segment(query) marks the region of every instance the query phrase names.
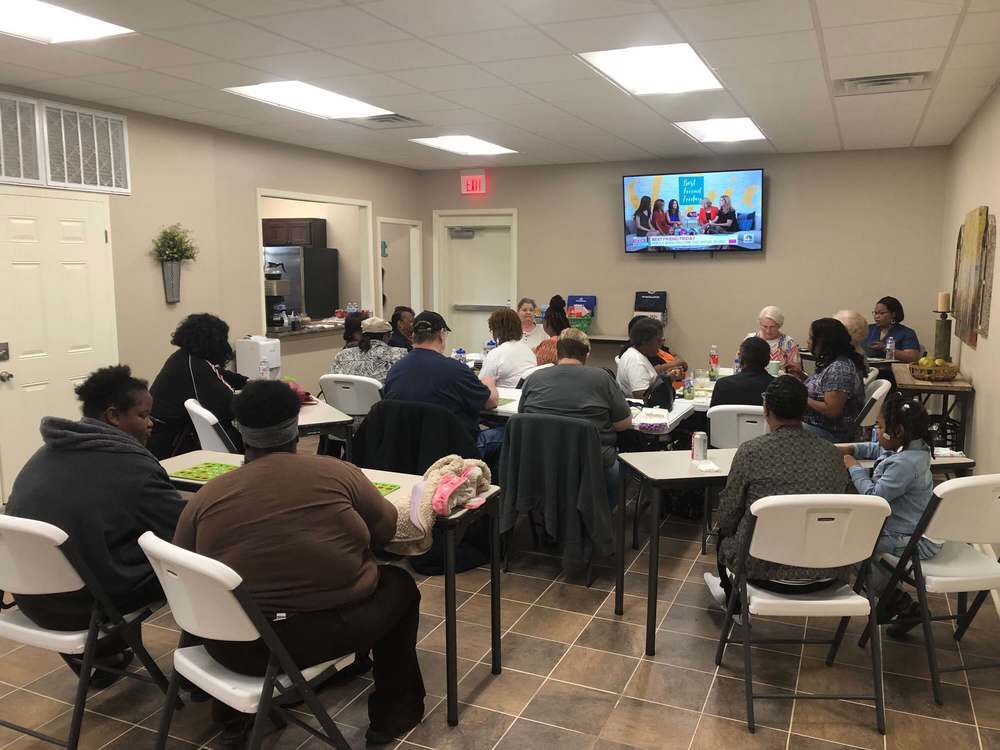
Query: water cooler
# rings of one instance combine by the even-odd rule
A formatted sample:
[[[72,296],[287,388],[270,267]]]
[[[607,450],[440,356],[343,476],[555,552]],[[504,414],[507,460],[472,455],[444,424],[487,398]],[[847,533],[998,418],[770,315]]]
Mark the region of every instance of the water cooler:
[[[236,368],[239,373],[251,379],[259,379],[263,377],[274,380],[281,377],[281,359],[280,340],[257,335],[253,335],[235,341],[234,348],[236,355]],[[266,369],[266,376],[262,373]]]

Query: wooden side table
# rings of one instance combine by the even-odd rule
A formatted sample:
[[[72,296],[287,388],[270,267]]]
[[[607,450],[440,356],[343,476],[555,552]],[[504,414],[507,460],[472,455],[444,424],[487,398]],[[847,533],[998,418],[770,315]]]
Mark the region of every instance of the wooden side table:
[[[912,375],[907,364],[892,364],[892,372],[899,391],[919,400],[925,406],[932,395],[940,395],[942,399],[941,413],[931,416],[932,423],[938,423],[944,446],[957,450],[964,451],[971,406],[975,391],[971,383],[960,373],[956,380],[939,382],[916,379]]]

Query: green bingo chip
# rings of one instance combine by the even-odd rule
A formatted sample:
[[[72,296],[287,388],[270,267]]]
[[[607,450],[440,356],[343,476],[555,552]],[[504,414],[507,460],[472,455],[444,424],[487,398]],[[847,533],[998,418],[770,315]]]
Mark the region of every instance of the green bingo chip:
[[[380,482],[375,482],[374,485],[379,492],[384,496],[387,496],[400,488],[400,485],[396,484]]]
[[[206,482],[221,475],[238,468],[236,465],[224,463],[205,462],[191,467],[173,472],[171,476],[178,478]]]
[[[513,403],[514,403],[518,400],[514,398],[508,398],[500,397],[498,400],[498,407],[507,405]]]

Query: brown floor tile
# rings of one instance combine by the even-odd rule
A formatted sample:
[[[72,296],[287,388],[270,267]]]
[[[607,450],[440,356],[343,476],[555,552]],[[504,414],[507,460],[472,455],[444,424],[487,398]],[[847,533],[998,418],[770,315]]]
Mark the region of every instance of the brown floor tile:
[[[722,609],[712,597],[704,581],[692,580],[690,579],[681,586],[675,599],[675,603],[718,611],[722,612]]]
[[[530,635],[570,644],[577,638],[587,624],[590,618],[586,615],[545,608],[538,606],[532,606],[514,626],[513,631],[523,634]]]
[[[750,733],[744,723],[710,716],[703,716],[699,724],[690,750],[716,750],[720,748],[738,747],[742,750],[785,750],[788,737],[787,733],[758,725],[754,733]]]
[[[475,593],[479,592],[490,583],[490,573],[488,569],[474,568],[456,575],[456,588],[458,592]],[[429,576],[422,582],[421,587],[427,586],[431,586],[443,589],[445,585],[445,578],[442,574],[437,576]]]
[[[717,576],[718,570],[717,565],[714,561],[709,561],[703,557],[693,563],[685,578],[686,581],[697,583],[704,585],[704,575],[706,572]]]
[[[660,628],[718,640],[722,623],[723,613],[719,611],[712,611],[700,608],[687,606],[674,603],[661,623]]]
[[[744,680],[718,675],[713,683],[703,713],[744,722],[746,721],[746,709]],[[757,725],[785,731],[789,728],[792,711],[792,701],[781,699],[766,699],[755,701],[755,720]],[[760,693],[782,693],[791,695],[792,691],[772,686],[754,683],[754,691]]]
[[[601,738],[629,746],[654,750],[684,750],[688,748],[695,731],[699,718],[697,713],[623,697],[608,719],[601,734]]]
[[[355,676],[342,680],[332,680],[321,686],[317,693],[318,699],[331,715],[334,715],[356,698],[359,694],[373,684],[369,672],[367,676]],[[458,669],[460,674],[466,663],[465,660],[458,659]],[[427,672],[423,672],[423,664],[421,660],[421,668],[426,683]],[[417,650],[418,658],[424,653],[431,653]],[[306,707],[300,707],[301,710],[306,711]]]
[[[951,722],[942,721],[920,716],[889,711],[887,717],[886,750],[938,750],[945,747],[956,748],[973,748],[978,746],[978,735],[975,727]]]
[[[983,750],[1000,750],[1000,731],[988,729],[980,727],[980,736]]]
[[[155,746],[157,735],[154,731],[137,727],[130,730],[105,746],[105,750],[152,750]],[[192,750],[198,746],[173,738],[168,738],[167,745],[167,750]]]
[[[983,628],[971,627],[964,635],[960,642],[955,641],[951,638],[947,639],[939,638],[937,644],[939,648],[944,648],[948,645],[960,644],[963,653],[983,657],[1000,658],[1000,639],[997,632],[992,628]]]
[[[0,675],[5,683],[17,686],[24,686],[57,669],[61,669],[70,672],[61,658],[57,653],[28,646],[22,646],[0,657]]]
[[[573,646],[561,661],[553,674],[552,678],[611,692],[622,692],[638,663],[638,659],[577,646]]]
[[[814,700],[802,700],[795,703],[791,732],[814,738],[843,743],[857,747],[882,750],[884,737],[876,730],[874,709],[859,704],[840,701]]]
[[[29,690],[57,700],[72,704],[75,698],[79,678],[69,668],[55,669],[55,670],[23,687]],[[89,699],[99,692],[91,688],[88,692]]]
[[[509,564],[509,572],[551,580],[555,580],[562,572],[562,564],[560,558],[555,556],[531,552],[519,552],[515,551]]]
[[[430,696],[445,697],[447,685],[446,668],[446,656],[442,653],[433,652],[422,649],[417,649],[417,655],[426,692]],[[457,676],[460,681],[477,663],[467,659],[457,658]],[[356,686],[353,697],[365,686]]]
[[[157,686],[139,681],[121,679],[107,689],[88,699],[87,705],[90,710],[127,722],[137,724],[163,707],[165,695]]]
[[[98,748],[125,733],[131,728],[129,724],[94,713],[87,711],[84,716],[79,743],[80,748]],[[71,720],[71,715],[67,713],[39,727],[39,731],[62,738],[67,736]],[[25,736],[9,746],[11,750],[51,750],[52,745],[43,741],[30,737]]]
[[[180,630],[169,608],[165,607],[152,615],[143,625],[143,629],[153,625],[177,631]]]
[[[408,735],[407,741],[438,750],[491,750],[503,735],[513,721],[512,717],[473,706],[461,705],[459,709],[459,726],[450,728],[447,724],[446,706],[443,702],[425,718],[423,722]]]
[[[70,705],[26,692],[18,690],[10,693],[0,699],[0,718],[32,729],[36,729],[72,708]],[[0,727],[0,747],[24,735],[4,727]]]
[[[753,676],[753,681],[781,687],[794,688],[799,664],[799,657],[795,655],[758,648],[753,648],[751,652]],[[719,671],[720,675],[742,679],[744,675],[744,661],[743,646],[731,646],[726,649]]]
[[[456,624],[456,634],[457,656],[466,659],[477,661],[491,650],[491,629],[471,623],[459,621]],[[446,653],[446,630],[445,623],[442,623],[417,645],[423,649]]]
[[[591,750],[598,738],[543,724],[541,724],[525,719],[517,719],[497,746],[495,750],[536,750],[541,747],[547,750]]]
[[[592,590],[608,592],[614,590],[616,578],[616,570],[612,560],[610,565],[594,565],[590,575],[590,586],[586,585],[588,576],[586,570],[560,575],[557,581],[561,583],[568,583],[586,587]],[[626,568],[631,560],[626,553]]]
[[[346,704],[337,712],[330,711],[329,713],[334,716],[337,723],[366,730],[369,725],[368,704],[371,694],[374,689],[373,685],[368,685],[362,693]],[[425,696],[425,716],[443,699],[429,695]]]
[[[460,681],[458,695],[460,702],[513,715],[519,714],[524,708],[543,682],[542,677],[508,669],[502,671],[500,675],[492,674],[490,667],[484,664],[478,664]]]
[[[658,630],[655,639],[655,654],[651,656],[643,656],[643,658],[654,662],[668,664],[711,672],[715,670],[714,662],[716,647],[716,640],[665,630]]]
[[[695,562],[691,560],[667,556],[660,556],[658,563],[658,576],[679,579],[684,579]],[[630,571],[646,574],[649,572],[649,556],[648,551],[644,551],[635,561],[631,566]]]
[[[503,637],[501,644],[502,664],[504,668],[510,668],[543,676],[547,676],[569,647],[565,644],[510,632]]]
[[[976,719],[980,726],[1000,730],[1000,692],[995,691],[972,688],[971,693],[975,711]],[[947,701],[947,694],[945,700]]]
[[[850,747],[841,743],[831,742],[795,734],[790,734],[789,739],[788,750],[843,750]]]
[[[624,593],[630,595],[644,598],[648,598],[648,577],[645,573],[631,572],[625,573],[625,582]],[[664,577],[661,572],[657,582],[657,600],[662,603],[668,603],[673,601],[682,584],[681,580]]]
[[[491,627],[492,619],[491,598],[487,595],[476,594],[468,598],[457,610],[457,616],[459,620],[470,622],[486,627]],[[507,600],[501,600],[500,607],[500,620],[502,630],[507,630],[517,620],[521,617],[528,608],[529,604]]]
[[[923,645],[913,645],[900,643],[889,638],[883,638],[883,668],[885,672],[917,677],[929,677],[930,673],[927,664],[926,652]],[[871,661],[869,646],[864,649],[858,648],[856,638],[845,638],[837,656],[837,662],[863,667],[870,667]],[[956,652],[937,650],[938,666],[942,668],[962,665]],[[812,658],[825,659],[829,647],[822,645],[806,645],[804,654]],[[965,684],[965,675],[961,671],[941,674],[942,681],[957,684]],[[825,637],[830,634],[828,630],[820,632],[810,627],[807,637]]]
[[[701,711],[713,679],[711,674],[656,663],[643,660],[633,676],[626,689],[624,694],[631,697],[670,705],[696,711]]]
[[[594,618],[584,630],[577,641],[577,645],[603,650],[634,657],[640,657],[644,653],[645,643],[645,629],[639,626],[613,621]]]
[[[647,611],[647,597],[624,595],[623,600],[623,615],[616,615],[614,611],[615,605],[614,597],[610,597],[597,612],[597,617],[625,622],[645,627]],[[668,604],[658,602],[656,614],[656,624],[662,623],[669,608]]]
[[[502,573],[500,582],[501,598],[532,604],[551,585],[552,581],[545,579],[514,573]],[[489,596],[491,587],[488,583],[479,593]]]
[[[805,620],[789,622],[779,622],[774,620],[758,617],[754,617],[752,621],[753,640],[768,639],[791,639],[802,638],[805,633]],[[802,648],[801,644],[794,643],[792,644],[765,644],[759,646],[762,648],[798,655]],[[737,639],[742,638],[744,628],[737,626],[733,630],[732,637]],[[720,612],[717,617],[721,620],[722,615]]]
[[[595,590],[575,585],[556,582],[539,599],[537,604],[557,609],[588,615],[594,614],[608,596],[608,591]]]
[[[701,527],[698,523],[681,522],[669,520],[661,524],[660,529],[660,536],[683,540],[698,540],[699,549],[700,549]]]
[[[208,742],[221,732],[222,726],[213,722],[211,715],[211,701],[187,704],[183,710],[173,712],[169,733],[170,736],[200,745]],[[161,712],[157,712],[142,722],[142,726],[154,731],[158,730]]]
[[[661,538],[659,544],[659,555],[662,557],[671,557],[690,560],[698,560],[702,559],[700,541],[684,541],[665,536],[661,530]]]
[[[612,711],[617,699],[615,695],[564,683],[548,681],[531,701],[523,713],[524,717],[540,721],[594,736],[598,735]]]
[[[428,583],[424,583],[419,587],[421,595],[420,608],[421,615],[428,614],[443,618],[445,614],[445,589]],[[456,606],[463,604],[472,594],[462,591],[456,591]]]
[[[443,622],[443,617],[440,617],[421,612],[418,628],[417,639],[418,643],[439,625]]]

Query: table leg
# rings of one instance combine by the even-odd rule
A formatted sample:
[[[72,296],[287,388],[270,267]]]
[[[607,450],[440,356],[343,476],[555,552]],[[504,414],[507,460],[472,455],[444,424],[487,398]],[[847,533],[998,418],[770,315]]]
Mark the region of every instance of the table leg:
[[[616,525],[616,537],[615,541],[616,557],[615,609],[615,615],[623,615],[624,591],[624,579],[625,565],[624,556],[626,517],[626,478],[629,471],[621,464],[620,469],[620,492]],[[638,499],[634,513],[639,514],[639,504]]]
[[[327,433],[323,431],[319,436],[317,451],[317,455],[329,455],[328,442],[329,442]]]
[[[491,549],[491,566],[490,570],[491,584],[491,641],[492,674],[501,674],[501,618],[500,563],[499,507],[494,507],[489,514],[491,533],[490,539]]]
[[[648,584],[646,634],[646,646],[645,653],[650,656],[655,654],[656,613],[657,607],[658,585],[659,528],[662,499],[662,491],[654,486],[654,490],[650,505],[651,509],[651,534],[649,546]]]
[[[969,402],[972,396],[968,393],[964,393],[955,397],[959,400],[960,420],[961,423],[958,431],[956,443],[958,450],[964,452],[965,446],[965,441],[969,418],[968,411]]]
[[[447,696],[447,721],[449,726],[458,726],[457,675],[456,588],[456,532],[454,526],[448,526],[445,530],[445,598],[446,658]]]

